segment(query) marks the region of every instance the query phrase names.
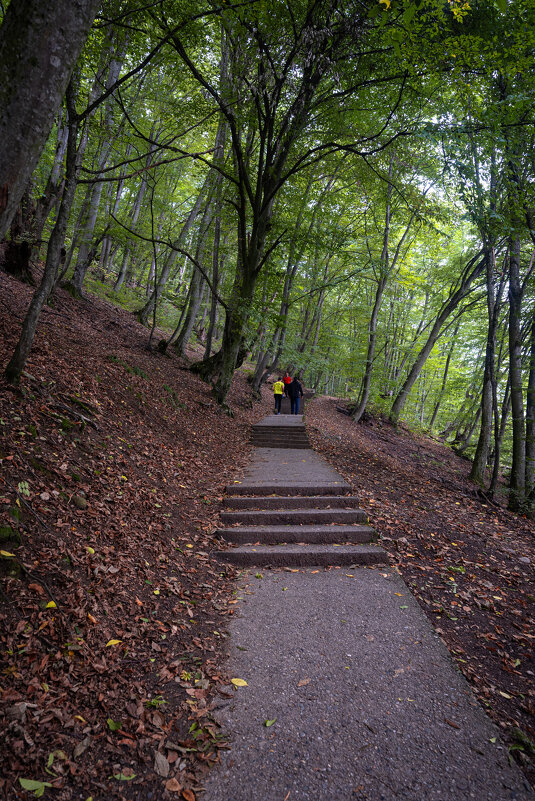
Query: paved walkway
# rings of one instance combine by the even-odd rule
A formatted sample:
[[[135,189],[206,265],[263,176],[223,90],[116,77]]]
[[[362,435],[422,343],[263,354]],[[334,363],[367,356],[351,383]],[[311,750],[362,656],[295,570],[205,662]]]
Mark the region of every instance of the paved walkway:
[[[499,733],[477,703],[465,681],[400,576],[388,566],[287,569],[275,571],[250,567],[241,576],[238,611],[230,626],[228,671],[248,684],[234,690],[232,700],[222,699],[216,712],[233,747],[209,775],[202,801],[469,801],[533,801],[535,797],[517,766],[511,766]],[[320,479],[339,489],[345,482],[315,453],[307,451],[258,448],[240,487],[254,496],[260,481],[267,488],[280,480],[286,496]]]

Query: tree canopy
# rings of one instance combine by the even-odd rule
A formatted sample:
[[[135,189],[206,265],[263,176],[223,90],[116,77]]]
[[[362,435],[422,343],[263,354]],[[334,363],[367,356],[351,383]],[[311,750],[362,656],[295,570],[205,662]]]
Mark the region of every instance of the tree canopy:
[[[535,9],[529,0],[417,0],[259,0],[141,4],[128,0],[56,3],[48,11],[28,0],[6,6],[0,28],[0,74],[11,102],[2,104],[0,132],[20,118],[16,158],[12,139],[0,136],[0,179],[4,269],[26,279],[41,258],[45,266],[6,375],[16,383],[29,355],[40,311],[61,281],[79,298],[95,291],[129,307],[147,327],[148,346],[185,355],[188,344],[202,345],[203,354],[190,366],[212,385],[217,400],[224,404],[234,372],[248,358],[253,391],[278,370],[289,369],[314,390],[347,398],[356,422],[370,409],[437,434],[476,458],[471,478],[493,494],[500,466],[511,469],[511,507],[529,510],[535,498],[535,324],[533,314],[534,222],[534,97]],[[78,14],[70,48],[62,50],[55,37],[37,42],[38,69],[51,62],[60,79],[36,93],[34,73],[12,67],[17,54],[6,42],[25,42],[71,7]],[[155,339],[155,328],[166,330],[165,339]]]

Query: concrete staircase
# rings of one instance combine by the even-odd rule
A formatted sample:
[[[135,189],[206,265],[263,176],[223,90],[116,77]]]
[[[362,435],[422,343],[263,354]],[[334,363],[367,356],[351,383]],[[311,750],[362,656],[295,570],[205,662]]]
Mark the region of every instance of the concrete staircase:
[[[276,567],[364,565],[386,562],[386,553],[376,543],[376,533],[367,523],[366,514],[358,507],[358,498],[350,493],[350,486],[311,449],[301,415],[272,415],[253,427],[252,441],[258,448],[250,475],[243,481],[227,487],[227,497],[220,517],[222,525],[216,534],[232,547],[217,552],[217,558],[241,566]]]
[[[284,448],[310,448],[302,415],[271,415],[252,427],[250,440],[251,444],[257,447]]]

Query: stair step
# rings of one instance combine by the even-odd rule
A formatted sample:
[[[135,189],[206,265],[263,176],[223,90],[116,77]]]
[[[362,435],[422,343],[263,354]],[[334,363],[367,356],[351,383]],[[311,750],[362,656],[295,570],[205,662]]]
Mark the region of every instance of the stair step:
[[[250,445],[260,448],[276,448],[289,450],[292,449],[300,449],[302,450],[307,449],[311,449],[311,445],[308,443],[282,442],[276,443],[272,441],[268,441],[262,442],[251,441]]]
[[[257,422],[254,426],[258,428],[266,426],[279,426],[283,425],[290,426],[300,426],[304,425],[303,420],[303,416],[301,413],[297,415],[285,414],[277,415],[273,413],[264,418],[262,421]]]
[[[293,443],[307,445],[310,443],[306,436],[302,437],[288,436],[260,435],[255,435],[253,434],[250,439],[251,444],[262,443],[272,443],[272,447],[276,447],[283,446],[288,443]]]
[[[358,508],[360,499],[356,496],[334,496],[326,495],[324,496],[314,495],[312,496],[282,497],[256,497],[238,496],[230,497],[225,500],[225,508],[240,509],[275,509],[312,508],[316,509],[325,508]]]
[[[220,529],[215,533],[227,542],[238,543],[255,543],[259,542],[263,544],[294,543],[306,543],[310,544],[351,542],[356,543],[370,543],[376,539],[376,532],[372,527],[365,525],[353,525],[315,526],[311,525],[295,526],[274,525],[270,526],[243,526]]]
[[[252,432],[250,439],[254,441],[263,441],[284,442],[288,440],[298,442],[309,442],[307,434],[283,433],[259,432]]]
[[[297,423],[293,425],[285,425],[282,423],[279,425],[261,425],[251,426],[251,431],[258,431],[262,433],[278,434],[282,431],[292,434],[297,434],[306,433],[306,426],[302,423]]]
[[[343,481],[322,484],[318,483],[293,482],[291,483],[282,481],[278,482],[268,481],[270,482],[245,483],[237,482],[226,487],[226,493],[230,496],[238,495],[255,496],[268,496],[272,495],[283,496],[303,496],[326,495],[347,495],[351,490],[350,485]]]
[[[230,524],[237,523],[255,525],[294,525],[320,523],[324,525],[332,523],[360,523],[366,520],[366,513],[360,509],[291,509],[273,510],[234,510],[221,512],[220,518],[223,523]]]
[[[286,566],[290,567],[309,566],[343,566],[387,563],[387,554],[379,545],[308,545],[290,544],[271,546],[241,546],[218,552],[214,553],[219,560],[242,566],[256,566],[267,567]]]

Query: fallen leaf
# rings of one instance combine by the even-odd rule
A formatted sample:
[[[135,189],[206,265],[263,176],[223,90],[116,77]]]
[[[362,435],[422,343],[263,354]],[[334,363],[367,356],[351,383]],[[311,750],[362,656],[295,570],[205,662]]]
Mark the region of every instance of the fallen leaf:
[[[248,686],[248,683],[244,680],[240,678],[233,678],[232,677],[231,682],[235,687],[241,687]]]
[[[73,752],[73,756],[76,760],[89,746],[92,739],[88,736],[75,746]]]
[[[155,759],[154,766],[155,772],[163,778],[167,778],[169,774],[170,767],[168,761],[164,755],[158,751],[155,751]]]
[[[170,778],[165,784],[165,789],[171,792],[176,792],[176,793],[180,792],[182,788],[181,787],[180,783],[178,782],[176,778]]]
[[[276,722],[277,718],[273,718],[275,719],[271,719],[265,720],[264,725],[266,727],[270,727]]]
[[[116,645],[122,643],[122,640],[114,639],[110,639],[106,645],[106,647],[108,647]]]
[[[195,796],[192,790],[188,789],[184,789],[182,792],[183,797],[188,801],[195,801]]]
[[[299,681],[297,686],[299,687],[308,685],[310,683],[311,679],[307,677]]]

